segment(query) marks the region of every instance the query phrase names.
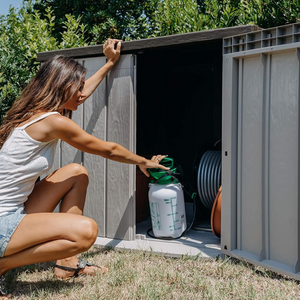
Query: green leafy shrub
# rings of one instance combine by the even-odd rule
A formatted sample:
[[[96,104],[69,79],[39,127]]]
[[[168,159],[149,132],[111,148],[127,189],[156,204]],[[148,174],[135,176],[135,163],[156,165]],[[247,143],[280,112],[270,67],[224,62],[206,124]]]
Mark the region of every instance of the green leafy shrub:
[[[23,4],[21,9],[10,8],[8,15],[0,17],[0,124],[4,115],[14,101],[19,95],[21,90],[35,73],[40,64],[36,62],[37,53],[40,52],[102,43],[108,38],[118,38],[128,40],[160,36],[241,25],[255,24],[263,28],[267,28],[300,21],[300,11],[299,0],[118,0],[114,1],[108,0],[99,1],[89,0],[31,0],[23,0]]]
[[[300,8],[298,0],[196,0],[163,0],[158,3],[157,10],[155,14],[155,19],[156,33],[161,36],[179,33],[183,33],[203,30],[220,28],[243,25],[254,24],[262,28],[268,28],[298,22],[300,21]]]
[[[262,28],[267,28],[298,22],[300,21],[300,8],[298,0],[258,0],[249,0],[245,1],[241,1],[239,7],[239,17],[237,25],[248,24],[255,24]]]
[[[153,26],[154,14],[156,10],[157,4],[161,0],[103,0],[99,1],[91,0],[35,0],[34,8],[39,10],[43,15],[47,7],[51,7],[56,17],[55,27],[53,33],[59,42],[61,38],[60,32],[63,25],[66,20],[66,15],[70,14],[76,18],[81,17],[81,22],[86,25],[85,38],[89,43],[98,44],[102,43],[108,38],[115,38],[124,40],[128,40],[146,38],[154,35],[155,26]]]
[[[157,28],[156,32],[161,36],[182,33],[186,33],[196,31],[203,29],[203,19],[204,15],[201,15],[198,10],[198,4],[193,0],[166,0],[160,2],[156,13],[156,24]]]
[[[64,25],[62,33],[62,40],[60,44],[53,36],[53,31],[55,18],[51,9],[47,8],[43,19],[37,10],[32,10],[32,4],[29,0],[27,4],[23,3],[23,7],[19,9],[10,8],[8,15],[0,17],[0,124],[6,112],[35,73],[40,65],[36,60],[38,52],[50,51],[58,49],[83,46],[87,45],[84,39],[85,26],[80,23],[80,18],[76,19],[69,15]]]

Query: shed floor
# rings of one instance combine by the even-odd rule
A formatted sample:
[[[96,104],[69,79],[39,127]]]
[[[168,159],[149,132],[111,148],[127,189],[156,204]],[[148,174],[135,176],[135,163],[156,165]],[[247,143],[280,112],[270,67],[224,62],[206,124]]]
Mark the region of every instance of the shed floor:
[[[174,240],[165,240],[152,238],[147,234],[147,230],[151,227],[151,220],[146,220],[146,221],[136,224],[136,240],[132,241],[128,241],[98,237],[95,243],[98,246],[111,246],[120,250],[140,250],[152,252],[163,255],[174,257],[179,257],[183,255],[199,256],[201,258],[214,258],[221,255],[221,250],[220,239],[215,236],[211,231],[190,230],[185,236]]]

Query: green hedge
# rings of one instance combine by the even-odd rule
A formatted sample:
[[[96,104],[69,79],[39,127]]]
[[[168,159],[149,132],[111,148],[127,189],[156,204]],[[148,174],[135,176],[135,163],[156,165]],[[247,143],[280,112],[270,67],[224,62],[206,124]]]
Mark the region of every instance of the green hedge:
[[[163,0],[127,0],[119,0],[114,2],[106,0],[97,3],[99,11],[95,8],[95,2],[87,0],[76,0],[77,5],[73,10],[74,15],[61,13],[66,11],[68,1],[54,0],[36,0],[35,4],[30,0],[25,0],[21,9],[10,8],[8,15],[0,17],[0,123],[8,109],[19,95],[22,89],[36,72],[39,65],[35,60],[38,52],[84,46],[96,41],[103,41],[109,37],[119,38],[125,40],[161,36],[218,28],[251,24],[255,24],[263,28],[268,28],[300,21],[300,6],[297,0]],[[54,11],[58,15],[59,21],[55,19]],[[84,14],[79,14],[82,9],[86,10]],[[96,23],[103,19],[103,24]],[[38,7],[39,11],[32,8]]]
[[[42,18],[38,11],[32,11],[30,3],[18,10],[11,7],[8,15],[0,17],[0,123],[6,112],[11,106],[22,90],[36,72],[40,65],[36,60],[38,52],[48,51],[73,47],[86,46],[87,44],[84,39],[85,26],[80,23],[80,19],[76,19],[69,14],[63,25],[62,40],[59,44],[52,34],[55,18],[49,8],[47,12],[46,18]]]

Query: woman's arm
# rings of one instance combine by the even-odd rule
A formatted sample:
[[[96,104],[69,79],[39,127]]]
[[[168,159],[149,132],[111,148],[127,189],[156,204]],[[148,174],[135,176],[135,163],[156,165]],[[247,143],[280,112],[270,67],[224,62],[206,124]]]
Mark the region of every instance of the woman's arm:
[[[106,64],[101,68],[92,76],[88,79],[86,80],[85,85],[85,91],[86,95],[83,99],[83,102],[92,94],[105,77],[119,59],[120,55],[121,47],[121,43],[119,40],[113,39],[108,39],[105,43],[103,47],[103,52],[106,56],[107,60]],[[117,44],[116,49],[113,48],[115,48],[115,44]]]
[[[165,170],[169,169],[159,164],[153,160],[149,160],[133,153],[117,143],[104,141],[97,138],[87,133],[82,129],[73,121],[69,118],[58,115],[52,115],[47,118],[47,124],[48,138],[55,139],[60,139],[81,151],[101,156],[108,159],[123,163],[139,165],[140,169],[144,172],[146,176],[150,176],[147,170],[149,168],[160,168]],[[160,156],[160,160],[164,158],[166,156]]]

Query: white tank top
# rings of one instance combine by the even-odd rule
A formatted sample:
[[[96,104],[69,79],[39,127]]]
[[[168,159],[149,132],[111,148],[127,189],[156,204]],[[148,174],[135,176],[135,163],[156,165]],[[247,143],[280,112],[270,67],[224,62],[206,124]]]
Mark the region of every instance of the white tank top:
[[[16,127],[11,133],[0,150],[0,217],[10,212],[14,212],[25,203],[32,191],[38,177],[50,170],[53,164],[55,152],[58,140],[57,139],[47,142],[41,142],[32,138],[26,133],[25,129],[32,124],[53,114],[58,114],[58,112],[50,112],[44,114],[24,125],[20,127]]]

